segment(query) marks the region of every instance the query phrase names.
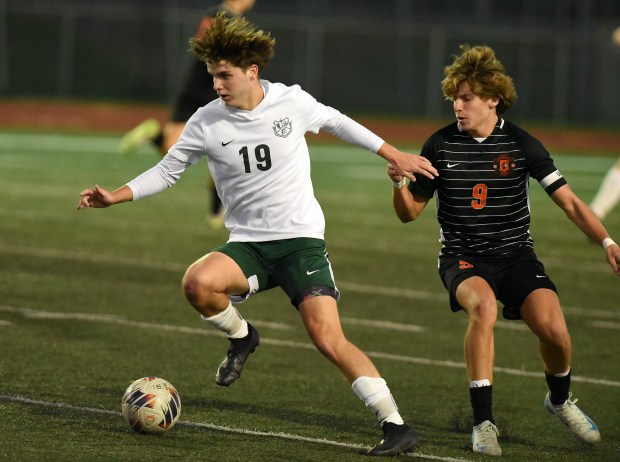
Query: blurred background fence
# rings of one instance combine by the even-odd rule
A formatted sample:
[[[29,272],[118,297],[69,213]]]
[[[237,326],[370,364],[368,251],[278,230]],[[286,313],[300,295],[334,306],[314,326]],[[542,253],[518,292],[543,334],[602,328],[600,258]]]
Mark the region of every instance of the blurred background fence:
[[[612,31],[620,25],[620,0],[259,0],[247,17],[268,31],[278,40],[275,57],[263,77],[290,84],[298,83],[321,101],[350,113],[435,119],[451,116],[451,104],[443,100],[440,89],[443,67],[451,61],[461,43],[492,45],[516,84],[520,100],[510,114],[511,118],[557,124],[585,124],[616,128],[620,122],[620,48],[611,42]],[[0,96],[4,98],[25,98],[124,101],[139,103],[168,103],[182,83],[190,58],[187,44],[206,8],[217,5],[216,1],[179,0],[0,0]]]

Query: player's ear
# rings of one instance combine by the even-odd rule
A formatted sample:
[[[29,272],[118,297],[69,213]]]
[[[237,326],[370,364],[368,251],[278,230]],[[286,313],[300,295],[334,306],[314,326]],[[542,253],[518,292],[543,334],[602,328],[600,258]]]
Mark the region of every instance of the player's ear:
[[[246,72],[247,72],[248,77],[252,79],[258,79],[259,77],[259,69],[257,65],[255,64],[253,64],[249,66]]]
[[[490,108],[494,108],[497,107],[500,102],[500,98],[498,96],[494,96],[488,100]]]

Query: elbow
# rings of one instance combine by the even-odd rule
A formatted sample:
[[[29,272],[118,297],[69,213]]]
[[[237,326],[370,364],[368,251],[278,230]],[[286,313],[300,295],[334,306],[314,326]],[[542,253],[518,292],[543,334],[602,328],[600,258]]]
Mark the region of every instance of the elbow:
[[[416,220],[419,215],[419,214],[410,213],[406,212],[397,212],[397,215],[399,219],[402,223],[408,223],[413,221]]]

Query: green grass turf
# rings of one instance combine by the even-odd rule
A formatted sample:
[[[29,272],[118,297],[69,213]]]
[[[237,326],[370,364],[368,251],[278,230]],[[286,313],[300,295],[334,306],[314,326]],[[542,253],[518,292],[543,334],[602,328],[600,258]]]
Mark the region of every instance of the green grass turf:
[[[116,152],[118,138],[108,137],[0,133],[0,452],[0,460],[99,460],[338,461],[362,460],[359,450],[376,444],[381,437],[376,423],[335,367],[312,348],[296,312],[278,289],[255,296],[239,309],[261,331],[262,343],[239,381],[225,390],[215,385],[214,375],[228,342],[201,321],[184,300],[179,285],[186,266],[228,238],[226,232],[210,230],[205,220],[208,204],[204,163],[189,170],[176,187],[152,198],[103,210],[75,211],[80,190],[95,184],[115,189],[158,160],[148,147],[127,158]],[[339,306],[348,337],[370,354],[390,386],[404,417],[416,427],[422,438],[418,460],[485,460],[470,451],[471,420],[462,351],[465,316],[450,313],[445,292],[436,272],[438,229],[432,205],[415,224],[402,225],[391,210],[391,186],[384,172],[384,160],[355,148],[312,145],[314,189],[327,218],[326,240],[342,298]],[[589,243],[537,185],[532,181],[533,234],[539,255],[558,287],[574,342],[574,396],[600,427],[603,441],[596,449],[582,446],[541,405],[546,391],[534,336],[519,323],[499,322],[496,331],[495,414],[505,461],[608,461],[620,459],[620,397],[618,280],[607,266],[601,249]],[[120,415],[120,396],[133,380],[146,375],[161,375],[176,386],[182,398],[182,423],[161,437],[133,434]],[[556,156],[556,163],[583,200],[590,201],[613,158],[575,155]],[[620,239],[620,214],[616,209],[604,224]]]

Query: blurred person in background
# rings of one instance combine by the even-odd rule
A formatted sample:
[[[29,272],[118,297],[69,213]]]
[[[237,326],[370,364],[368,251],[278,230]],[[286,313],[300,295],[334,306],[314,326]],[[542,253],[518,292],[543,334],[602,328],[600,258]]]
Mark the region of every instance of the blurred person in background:
[[[205,157],[226,209],[225,224],[230,233],[228,242],[197,260],[186,271],[182,285],[186,299],[206,323],[228,335],[230,346],[215,375],[216,384],[227,387],[239,379],[248,357],[259,345],[259,332],[241,316],[235,305],[262,291],[280,286],[299,313],[308,335],[318,350],[342,372],[354,392],[375,417],[382,430],[383,439],[367,453],[373,456],[392,456],[415,449],[420,441],[418,435],[402,418],[388,386],[369,357],[345,337],[338,312],[339,295],[324,239],[325,217],[314,194],[306,133],[325,131],[349,143],[375,153],[390,162],[397,173],[415,181],[414,172],[432,177],[438,173],[426,158],[400,151],[355,121],[333,108],[320,103],[297,85],[290,86],[261,79],[260,74],[273,57],[275,41],[270,34],[257,28],[241,17],[230,18],[220,12],[201,37],[191,41],[192,50],[207,66],[219,98],[200,108],[188,121],[179,139],[158,164],[125,185],[111,192],[97,186],[82,191],[78,209],[90,207],[101,208],[154,195],[174,185],[185,171]],[[277,381],[279,372],[274,372],[273,379]]]
[[[590,205],[590,207],[600,220],[604,220],[608,214],[612,211],[620,200],[620,159],[618,159],[613,166],[609,169],[600,186],[595,196]],[[617,27],[612,33],[611,39],[612,45],[616,50],[620,50],[620,27]]]
[[[170,118],[162,127],[156,119],[150,118],[142,122],[123,136],[120,143],[121,151],[125,153],[131,153],[147,142],[154,144],[161,154],[165,155],[172,145],[176,143],[187,121],[195,113],[197,109],[218,98],[217,92],[213,89],[213,78],[208,72],[206,65],[193,54],[192,63],[180,92],[177,96],[173,106]],[[223,12],[230,17],[238,17],[243,15],[253,7],[256,0],[224,0],[221,5],[213,8],[203,16],[196,31],[195,38],[202,37],[205,29],[211,27],[213,17],[219,12]],[[224,227],[224,209],[212,178],[210,176],[208,184],[211,199],[208,221],[212,228],[217,229]]]
[[[442,248],[439,255],[438,273],[449,293],[452,312],[465,311],[468,317],[464,346],[471,404],[473,412],[472,447],[474,452],[497,456],[501,454],[492,406],[494,355],[494,329],[498,314],[497,300],[503,304],[503,317],[510,320],[523,320],[537,337],[549,391],[543,401],[545,409],[558,418],[582,442],[593,445],[600,441],[600,433],[593,421],[576,406],[576,399],[571,399],[571,341],[555,286],[535,253],[530,233],[529,176],[535,178],[551,198],[583,233],[603,247],[607,261],[619,276],[620,249],[588,206],[576,196],[542,144],[528,133],[499,116],[511,107],[517,97],[513,82],[490,47],[461,45],[461,54],[446,68],[442,88],[445,98],[453,102],[456,121],[433,134],[424,144],[421,155],[429,159],[440,175],[434,179],[420,176],[406,188],[406,179],[389,164],[387,172],[393,183],[393,203],[396,214],[403,223],[416,220],[435,193]]]
[[[620,200],[620,158],[615,163],[609,170],[603,180],[595,196],[590,205],[590,207],[600,220],[605,219],[607,215],[611,212]]]

